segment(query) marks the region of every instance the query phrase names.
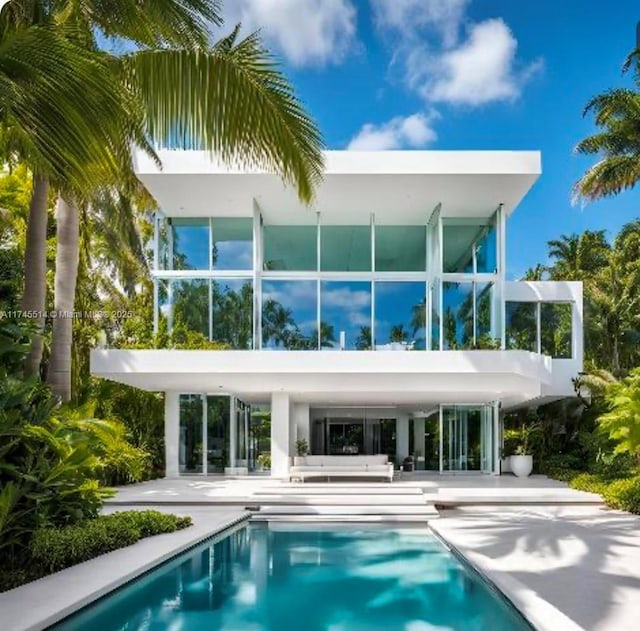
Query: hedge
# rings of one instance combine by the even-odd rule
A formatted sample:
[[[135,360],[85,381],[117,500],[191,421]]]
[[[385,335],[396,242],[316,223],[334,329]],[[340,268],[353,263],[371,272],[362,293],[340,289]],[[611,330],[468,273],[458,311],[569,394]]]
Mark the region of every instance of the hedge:
[[[142,538],[159,534],[173,532],[191,525],[191,518],[161,513],[157,511],[147,510],[143,511],[125,511],[102,516],[62,528],[48,528],[37,530],[31,541],[30,550],[34,563],[51,573],[90,559],[105,553],[133,544]]]

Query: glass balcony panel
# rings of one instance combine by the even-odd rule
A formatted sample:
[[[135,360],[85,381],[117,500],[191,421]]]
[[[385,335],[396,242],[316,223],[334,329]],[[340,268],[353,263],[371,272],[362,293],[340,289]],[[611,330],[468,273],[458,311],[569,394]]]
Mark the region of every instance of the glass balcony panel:
[[[253,266],[253,220],[249,218],[213,218],[212,223],[212,268],[219,270],[251,270]]]
[[[376,271],[391,272],[414,272],[426,271],[426,226],[376,226],[375,233],[375,265]]]
[[[212,340],[226,344],[233,349],[252,349],[253,311],[253,288],[251,279],[214,279],[212,283]]]
[[[493,301],[494,283],[482,283],[476,282],[475,287],[475,293],[476,307],[475,311],[476,325],[476,338],[475,347],[481,349],[491,349],[497,347],[497,342],[494,337],[493,314],[494,316]]]
[[[371,350],[371,283],[361,281],[322,281],[321,286],[321,345],[322,349],[359,350]]]
[[[506,348],[510,349],[525,350],[533,352],[537,352],[537,304],[533,302],[517,302],[507,301],[505,304],[506,324],[505,328],[506,336]]]
[[[497,273],[498,268],[497,255],[497,231],[494,221],[490,226],[487,227],[483,235],[478,242],[476,248],[476,264],[478,273]]]
[[[166,221],[171,228],[173,245],[172,270],[209,270],[209,218],[171,218]]]
[[[541,319],[541,350],[543,354],[556,358],[572,358],[572,305],[568,303],[542,303],[540,315]]]
[[[448,273],[473,273],[473,253],[475,247],[476,255],[476,272],[481,273],[495,273],[497,269],[497,237],[495,219],[489,221],[481,220],[446,218],[443,224],[443,272]]]
[[[321,226],[321,271],[371,271],[371,236],[370,225],[365,226]]]
[[[288,350],[306,350],[317,349],[318,344],[317,323],[317,284],[316,280],[289,281],[263,280],[262,289],[262,347],[271,349]]]
[[[317,271],[317,225],[313,225],[287,226],[266,225],[263,228],[264,270],[281,271]]]
[[[425,282],[375,282],[375,324],[376,350],[424,350],[426,346],[426,313]]]
[[[198,332],[208,339],[209,335],[209,281],[202,279],[186,279],[184,280],[173,280],[169,281],[168,298],[168,317],[171,329],[174,335],[184,332]]]
[[[473,283],[469,282],[458,283],[447,282],[443,284],[443,307],[442,324],[444,328],[443,333],[443,350],[451,350],[470,349],[473,345]]]

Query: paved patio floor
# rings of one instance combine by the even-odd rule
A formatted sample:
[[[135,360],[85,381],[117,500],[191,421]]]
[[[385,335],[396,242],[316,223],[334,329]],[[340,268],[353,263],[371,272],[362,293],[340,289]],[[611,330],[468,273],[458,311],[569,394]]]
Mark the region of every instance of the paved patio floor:
[[[442,505],[523,504],[581,504],[602,505],[602,500],[598,495],[570,489],[566,484],[537,475],[522,479],[509,475],[498,476],[482,475],[438,475],[417,472],[413,474],[405,474],[391,484],[382,482],[322,482],[290,483],[260,475],[238,478],[218,477],[183,477],[175,479],[160,479],[118,488],[117,494],[110,503],[132,503],[221,504],[234,505],[287,503],[292,494],[309,496],[326,494],[345,495],[345,502],[350,502],[349,495],[365,496],[380,493],[387,495],[400,494],[416,487],[422,490],[427,501]]]
[[[589,631],[631,631],[640,628],[640,517],[617,511],[581,506],[538,506],[540,507],[463,508],[443,511],[440,519],[431,523],[431,527],[487,574],[540,629],[567,631],[580,627]],[[564,615],[557,616],[554,607]]]

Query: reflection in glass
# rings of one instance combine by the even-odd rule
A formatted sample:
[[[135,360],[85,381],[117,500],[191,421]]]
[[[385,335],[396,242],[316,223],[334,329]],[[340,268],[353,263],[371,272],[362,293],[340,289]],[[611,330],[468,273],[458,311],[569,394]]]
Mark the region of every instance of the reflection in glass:
[[[179,397],[179,424],[180,428],[179,451],[179,467],[180,473],[203,473],[202,455],[203,443],[203,404],[201,395],[184,394]]]
[[[366,350],[371,347],[371,286],[369,282],[355,281],[322,281],[321,286],[321,321],[325,328],[327,340],[323,344],[323,348],[327,348],[355,350]]]
[[[482,445],[483,435],[481,431],[481,407],[461,406],[446,406],[442,408],[443,460],[443,471],[477,471],[481,469],[483,448],[491,447]]]
[[[229,464],[229,437],[227,428],[229,427],[230,396],[207,396],[207,453],[208,473],[218,472],[220,473],[224,472],[224,467]]]
[[[208,338],[209,334],[209,281],[202,279],[189,279],[185,280],[170,280],[168,294],[169,312],[169,323],[172,332],[185,331],[197,332]]]
[[[279,281],[263,280],[262,291],[262,344],[263,348],[291,350],[303,350],[316,349],[318,344],[317,319],[317,284],[316,280],[302,281]]]
[[[212,223],[212,263],[213,269],[224,270],[251,270],[253,266],[253,220],[249,218],[213,218]]]
[[[264,270],[270,270],[313,271],[317,270],[317,225],[308,225],[290,226],[268,225],[263,226],[264,264]]]
[[[171,230],[170,238],[173,244],[172,270],[209,270],[209,218],[169,218],[167,223]]]
[[[537,352],[537,304],[532,302],[515,302],[507,301],[505,305],[506,324],[505,328],[506,332],[506,349],[512,349],[527,350],[533,352]]]
[[[473,283],[469,282],[462,283],[444,282],[443,287],[443,350],[455,350],[472,348],[473,343]]]
[[[495,219],[491,224],[485,228],[482,235],[478,241],[476,247],[476,264],[478,273],[496,273],[498,268],[497,259],[497,232],[495,224]]]
[[[494,218],[488,225],[477,220],[448,218],[443,222],[443,272],[448,273],[474,273],[474,248],[476,255],[476,272],[481,273],[495,273],[497,269],[497,238]]]
[[[248,279],[217,279],[212,281],[212,340],[226,343],[233,349],[252,349],[253,311],[253,296],[252,281]]]
[[[421,282],[377,282],[375,286],[375,322],[376,350],[424,350],[426,346],[425,328],[426,324],[426,311],[425,284]]]
[[[572,332],[572,306],[568,303],[543,303],[540,305],[541,331],[541,352],[546,355],[556,358],[571,358],[572,354],[572,344],[571,340]]]
[[[321,226],[321,271],[371,271],[371,237],[370,226]]]
[[[375,233],[375,271],[425,271],[426,265],[426,226],[376,226]]]
[[[475,312],[476,321],[475,332],[475,348],[487,348],[492,346],[493,342],[493,337],[492,333],[493,329],[493,283],[483,283],[475,282],[476,305]]]
[[[440,347],[440,294],[441,282],[436,278],[431,288],[431,350],[441,350]]]

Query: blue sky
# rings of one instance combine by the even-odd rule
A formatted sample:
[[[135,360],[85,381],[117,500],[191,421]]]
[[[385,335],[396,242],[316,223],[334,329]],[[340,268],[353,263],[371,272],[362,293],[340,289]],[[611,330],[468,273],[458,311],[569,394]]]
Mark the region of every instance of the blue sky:
[[[528,267],[546,261],[546,240],[586,229],[606,229],[611,236],[626,222],[640,216],[639,191],[628,192],[615,199],[582,206],[571,206],[571,187],[591,160],[572,155],[573,145],[594,129],[591,120],[582,118],[582,109],[590,97],[610,87],[631,84],[631,77],[621,78],[620,67],[635,41],[635,26],[640,18],[640,4],[631,0],[545,0],[225,0],[226,26],[241,20],[247,29],[260,28],[270,48],[279,56],[305,104],[318,121],[329,148],[541,149],[544,174],[508,223],[508,275],[516,279]]]

